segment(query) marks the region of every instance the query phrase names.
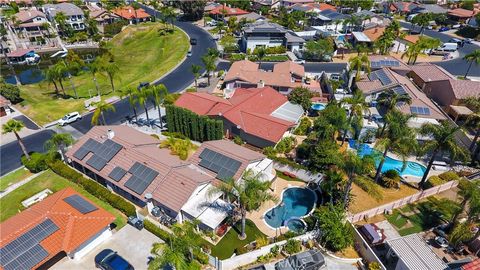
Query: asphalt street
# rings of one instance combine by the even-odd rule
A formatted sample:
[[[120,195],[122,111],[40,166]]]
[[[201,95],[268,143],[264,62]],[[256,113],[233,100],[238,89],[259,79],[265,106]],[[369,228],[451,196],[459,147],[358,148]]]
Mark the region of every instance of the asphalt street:
[[[23,153],[17,141],[14,141],[7,144],[0,146],[0,176],[1,176],[22,166],[21,161],[21,157]],[[51,137],[54,132],[50,130],[43,130],[22,139],[28,152],[45,152],[44,143]]]

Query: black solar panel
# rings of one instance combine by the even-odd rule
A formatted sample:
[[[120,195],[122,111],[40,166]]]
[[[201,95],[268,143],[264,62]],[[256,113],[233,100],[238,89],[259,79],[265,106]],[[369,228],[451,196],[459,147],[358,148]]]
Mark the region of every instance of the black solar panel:
[[[95,154],[89,159],[88,160],[86,163],[98,171],[101,171],[105,166],[107,162],[106,160],[99,156]]]
[[[101,143],[98,142],[90,138],[91,139],[89,139],[84,143],[83,147],[84,147],[90,151],[94,151],[100,147]]]
[[[393,90],[393,91],[399,95],[406,95],[407,93],[405,89],[401,86],[397,86],[391,90]]]
[[[138,194],[142,194],[145,190],[152,182],[156,178],[159,173],[156,171],[138,162],[136,162],[128,171],[133,175],[125,182],[125,186]]]
[[[78,195],[73,195],[68,197],[64,198],[64,201],[77,210],[83,214],[85,214],[89,213],[98,209],[98,208],[80,196]]]
[[[80,160],[84,160],[82,159],[91,151],[89,150],[83,146],[81,147],[72,155],[76,158]]]
[[[378,70],[374,73],[376,73],[376,78],[377,76],[380,81],[381,81],[382,85],[387,85],[392,83],[392,82],[388,76],[384,71],[385,70]]]
[[[16,269],[30,269],[48,256],[48,252],[39,245],[39,243],[59,229],[58,226],[49,219],[47,219],[34,227],[0,249],[0,264],[5,270]]]
[[[121,180],[126,173],[126,171],[120,167],[116,166],[109,175],[109,177],[117,182]]]
[[[411,108],[410,106],[411,113],[419,115],[430,115],[431,113],[429,108],[425,107],[420,107],[412,106]]]
[[[201,158],[199,165],[212,171],[217,173],[217,178],[224,181],[234,176],[237,171],[241,165],[241,162],[206,148],[202,152],[199,157]]]
[[[109,139],[107,139],[104,143],[100,145],[97,149],[93,150],[94,153],[99,156],[106,160],[108,162],[121,150],[122,146],[119,144]]]

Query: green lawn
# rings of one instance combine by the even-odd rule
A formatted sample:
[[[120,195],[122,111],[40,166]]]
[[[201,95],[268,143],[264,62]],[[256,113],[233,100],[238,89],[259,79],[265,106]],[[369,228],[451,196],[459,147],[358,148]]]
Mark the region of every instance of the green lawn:
[[[0,222],[1,222],[13,216],[24,209],[24,208],[21,202],[37,193],[49,188],[53,192],[61,190],[67,187],[71,187],[81,194],[109,212],[116,216],[115,225],[116,223],[118,229],[122,227],[126,224],[126,219],[121,212],[115,209],[108,204],[92,195],[79,186],[71,182],[49,170],[28,182],[27,184],[23,185],[0,199]]]
[[[16,183],[21,181],[32,175],[34,175],[24,168],[21,168],[7,175],[0,177],[0,190],[4,190],[9,186]]]
[[[212,256],[215,256],[222,260],[229,258],[232,256],[236,249],[244,246],[255,240],[259,237],[265,237],[265,235],[260,231],[258,229],[252,221],[247,219],[246,222],[246,230],[247,238],[243,240],[239,240],[238,237],[240,233],[241,227],[241,222],[238,223],[231,229],[226,234],[217,245],[212,248],[211,252]]]
[[[185,56],[190,46],[187,36],[177,28],[173,33],[162,35],[160,30],[165,26],[159,23],[148,23],[129,26],[113,38],[110,42],[115,61],[120,69],[114,81],[116,90],[123,89],[127,86],[137,86],[139,82],[155,80],[174,68]],[[72,78],[81,99],[73,99],[74,93],[67,78],[63,84],[70,99],[54,98],[54,86],[44,82],[21,86],[21,97],[25,100],[17,107],[24,113],[41,125],[58,119],[70,111],[84,111],[84,101],[89,98],[89,90],[93,96],[97,93],[91,74],[85,71]],[[97,79],[101,93],[105,98],[119,94],[112,91],[108,77],[104,74],[98,74]]]
[[[459,208],[458,203],[447,199],[439,199],[435,197],[429,197],[427,200],[414,204],[404,206],[403,208],[394,210],[392,215],[386,215],[387,220],[396,227],[400,235],[402,236],[427,230],[451,219],[453,215]]]

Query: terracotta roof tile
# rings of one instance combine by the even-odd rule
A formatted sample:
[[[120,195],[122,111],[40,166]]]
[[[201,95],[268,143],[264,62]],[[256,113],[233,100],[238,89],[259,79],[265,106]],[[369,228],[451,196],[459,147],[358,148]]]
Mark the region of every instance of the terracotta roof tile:
[[[123,18],[129,20],[127,19],[132,19],[139,18],[137,19],[149,18],[150,16],[149,14],[145,12],[145,10],[141,8],[136,10],[131,6],[123,6],[113,10],[113,14],[114,13]]]
[[[209,14],[220,15],[231,16],[242,15],[250,13],[250,12],[243,10],[239,8],[230,7],[225,5],[221,5],[214,8],[210,11],[209,10]]]
[[[385,27],[381,27],[377,26],[376,27],[365,30],[362,32],[372,41],[376,41],[385,31]]]
[[[480,259],[476,258],[478,259],[476,259],[469,263],[462,266],[461,269],[464,270],[480,270]]]
[[[448,14],[454,16],[462,18],[470,18],[474,16],[479,12],[474,10],[474,11],[461,8],[455,8],[457,9],[450,10],[449,9]]]
[[[18,21],[23,22],[25,22],[37,17],[47,18],[46,17],[46,16],[43,12],[36,10],[30,9],[32,10],[22,10],[15,14],[14,17],[16,17]]]

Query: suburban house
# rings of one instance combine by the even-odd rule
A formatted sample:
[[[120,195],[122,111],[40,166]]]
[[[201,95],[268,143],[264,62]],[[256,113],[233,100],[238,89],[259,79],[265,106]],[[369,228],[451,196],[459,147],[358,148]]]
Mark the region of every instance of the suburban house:
[[[368,29],[376,27],[384,27],[388,26],[391,22],[391,20],[381,15],[368,10],[363,10],[354,14],[356,15],[354,16],[361,18],[362,20],[361,25],[362,25],[364,29]]]
[[[350,18],[350,15],[337,12],[337,11],[327,9],[318,13],[312,17],[310,22],[312,27],[317,30],[325,32],[335,32],[343,30],[344,27],[343,20]]]
[[[7,115],[11,113],[11,109],[10,108],[11,104],[10,100],[7,99],[1,95],[0,96],[0,117],[6,116]]]
[[[245,20],[246,22],[250,22],[265,21],[267,18],[262,15],[255,12],[251,12],[247,14],[244,14],[236,16],[238,22],[239,21]]]
[[[254,0],[253,4],[253,8],[257,10],[258,10],[262,7],[265,7],[269,9],[275,9],[279,8],[280,4],[280,0]]]
[[[104,27],[116,21],[120,20],[120,16],[96,5],[87,5],[87,9],[89,10],[89,17],[93,19],[97,22],[97,27],[102,34],[104,31]]]
[[[452,9],[447,12],[448,17],[454,20],[461,22],[465,22],[476,15],[479,12],[475,10],[469,10],[461,8],[455,8],[457,9]]]
[[[279,93],[274,89],[270,87],[265,87],[261,88],[236,88],[230,98],[226,99],[205,93],[183,93],[175,103],[176,106],[185,108],[198,114],[203,115],[222,120],[224,124],[225,133],[227,137],[231,138],[238,136],[244,141],[249,144],[260,148],[276,145],[283,137],[288,135],[297,125],[304,112],[301,106],[289,102],[286,96]]]
[[[308,3],[304,4],[298,3],[291,6],[289,8],[290,11],[294,11],[309,12],[318,13],[324,10],[329,10],[336,11],[335,7],[329,4],[325,3],[318,3],[312,2],[314,3]]]
[[[387,6],[388,11],[392,13],[407,14],[412,13],[412,11],[416,9],[421,6],[421,5],[415,2],[398,1],[396,2],[387,2],[383,3]]]
[[[146,13],[144,9],[140,8],[136,10],[131,6],[123,6],[113,10],[112,12],[130,24],[135,24],[143,22],[151,21],[152,17],[147,13]]]
[[[246,25],[242,31],[242,38],[241,42],[243,51],[248,51],[249,49],[252,53],[256,47],[273,47],[284,46],[287,50],[292,52],[302,50],[304,45],[305,40],[294,33],[275,23],[264,21],[258,21],[258,22]]]
[[[412,13],[428,13],[439,14],[443,14],[447,13],[448,10],[445,8],[437,4],[422,4],[422,5],[417,7],[412,10]]]
[[[208,14],[212,17],[217,20],[222,19],[227,21],[229,17],[236,16],[245,15],[251,12],[247,11],[246,11],[239,8],[230,7],[226,5],[219,5],[208,11]]]
[[[63,13],[66,17],[66,23],[70,25],[73,30],[83,30],[86,28],[85,23],[84,11],[77,6],[73,4],[69,3],[60,3],[58,4],[47,4],[43,5],[43,9],[48,18],[52,23],[56,23],[57,30],[58,28],[58,23],[55,22],[55,16],[59,13]]]
[[[384,68],[388,68],[393,71],[403,76],[406,76],[409,71],[411,70],[410,67],[403,62],[394,57],[386,55],[370,55],[368,56],[370,63],[370,67],[371,71],[373,71]]]
[[[442,106],[448,109],[449,105],[462,105],[463,100],[469,97],[480,97],[480,82],[476,81],[464,80],[457,79],[456,77],[437,65],[426,63],[423,63],[411,66],[411,71],[407,74],[417,86],[429,97]]]
[[[281,0],[281,6],[285,7],[289,7],[294,5],[297,4],[302,4],[313,3],[316,1],[312,0]]]
[[[388,251],[386,255],[386,259],[396,266],[391,269],[401,270],[406,269],[439,270],[450,269],[449,267],[418,234],[412,234],[406,236],[386,241]]]
[[[441,110],[428,98],[426,94],[421,91],[410,81],[408,77],[403,76],[393,71],[389,68],[383,68],[373,71],[368,75],[364,74],[359,81],[356,82],[357,88],[364,93],[367,102],[374,102],[380,93],[391,90],[401,95],[410,95],[412,102],[410,105],[406,103],[401,103],[397,104],[397,109],[406,114],[416,114],[416,122],[421,123],[425,122],[436,123],[439,121],[447,119]]]
[[[160,141],[131,127],[123,126],[96,126],[83,136],[66,154],[70,165],[141,207],[147,206],[150,213],[155,206],[164,214],[181,222],[189,219],[196,218],[201,222],[200,227],[204,229],[215,230],[227,216],[227,212],[220,212],[209,208],[221,206],[226,208],[230,205],[223,201],[220,194],[210,196],[208,191],[212,184],[232,177],[237,181],[241,176],[246,168],[266,158],[262,155],[237,145],[229,141],[211,141],[201,147],[198,154],[201,160],[206,160],[199,163],[181,160],[176,156],[170,154],[170,150],[159,147]],[[256,173],[265,174],[268,181],[273,179],[270,166],[264,166],[265,171],[260,170]],[[228,167],[218,166],[216,158],[229,160]],[[211,149],[204,153],[203,149]]]
[[[305,74],[304,67],[291,61],[288,61],[275,64],[272,71],[267,71],[261,70],[259,64],[246,60],[241,60],[233,63],[224,78],[224,85],[226,89],[224,91],[226,96],[230,95],[232,90],[236,88],[245,88],[269,86],[286,95],[290,93],[295,87],[304,87],[308,88],[312,91],[316,92],[320,91],[320,86],[318,82],[314,80],[305,80]]]
[[[15,22],[11,24],[12,28],[17,35],[17,36],[21,35],[25,38],[32,42],[35,41],[40,41],[43,37],[43,33],[41,32],[45,30],[44,23],[50,24],[49,23],[46,16],[43,12],[33,9],[26,10],[22,10],[12,16],[15,18]]]
[[[14,269],[36,269],[47,268],[66,256],[72,259],[80,259],[112,235],[110,224],[115,220],[115,216],[96,205],[69,187],[50,195],[41,201],[10,218],[0,224],[0,255],[1,253],[0,268],[7,270]]]

